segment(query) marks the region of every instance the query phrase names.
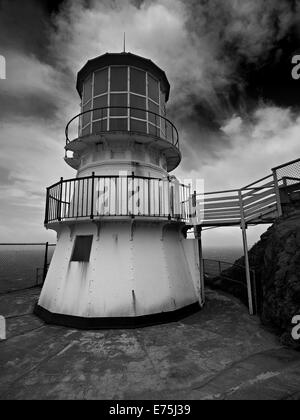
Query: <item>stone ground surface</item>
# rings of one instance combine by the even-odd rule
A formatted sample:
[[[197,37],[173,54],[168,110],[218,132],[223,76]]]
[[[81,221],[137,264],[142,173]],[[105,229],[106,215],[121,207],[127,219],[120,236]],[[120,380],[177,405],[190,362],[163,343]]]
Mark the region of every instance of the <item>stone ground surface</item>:
[[[132,330],[79,331],[45,324],[31,313],[39,293],[37,289],[0,296],[0,313],[7,317],[7,341],[0,341],[0,399],[172,399],[300,399],[300,353],[281,346],[276,337],[262,327],[256,317],[250,317],[245,307],[232,297],[219,292],[207,291],[207,304],[201,312],[174,323]]]

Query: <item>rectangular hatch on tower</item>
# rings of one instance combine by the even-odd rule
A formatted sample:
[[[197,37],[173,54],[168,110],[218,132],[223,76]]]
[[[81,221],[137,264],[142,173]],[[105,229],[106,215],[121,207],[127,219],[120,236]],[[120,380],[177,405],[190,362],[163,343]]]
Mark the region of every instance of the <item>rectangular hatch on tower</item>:
[[[89,262],[92,243],[93,237],[92,235],[89,235],[85,236],[76,236],[75,243],[72,254],[71,261],[84,262]]]

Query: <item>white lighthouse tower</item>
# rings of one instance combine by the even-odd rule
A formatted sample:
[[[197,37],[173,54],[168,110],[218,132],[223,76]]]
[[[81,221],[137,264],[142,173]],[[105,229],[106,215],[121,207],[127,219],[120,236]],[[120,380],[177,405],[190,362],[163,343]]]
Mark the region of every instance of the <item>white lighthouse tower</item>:
[[[62,179],[47,189],[45,226],[57,232],[57,244],[35,312],[47,322],[82,328],[110,328],[142,326],[174,320],[198,310],[201,305],[197,241],[185,239],[192,211],[190,187],[181,184],[168,173],[175,169],[181,161],[178,133],[174,125],[166,117],[166,103],[169,97],[170,86],[165,73],[150,60],[130,53],[107,54],[88,61],[78,74],[77,89],[81,99],[81,112],[68,123],[66,130],[66,163],[77,171],[76,178],[67,180]]]

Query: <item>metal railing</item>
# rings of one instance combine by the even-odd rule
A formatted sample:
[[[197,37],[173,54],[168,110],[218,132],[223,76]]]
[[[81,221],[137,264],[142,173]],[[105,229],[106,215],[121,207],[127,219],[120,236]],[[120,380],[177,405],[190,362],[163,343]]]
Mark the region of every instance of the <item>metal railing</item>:
[[[231,293],[243,301],[247,306],[248,302],[248,292],[245,266],[240,264],[227,262],[226,261],[210,259],[203,259],[203,268],[206,279],[206,284],[214,288],[214,286]],[[250,267],[250,276],[253,306],[253,313],[256,314],[260,311],[260,301],[261,299],[258,293],[256,278],[256,273],[254,269]],[[222,284],[218,286],[217,280],[221,280]],[[226,287],[223,286],[225,282]]]
[[[280,189],[287,186],[287,179],[293,179],[298,185],[300,181],[300,163],[299,167],[299,173],[291,172],[296,175],[291,178],[289,168],[299,164],[300,159],[274,169],[272,174],[239,189],[209,192],[198,194],[191,194],[191,188],[168,178],[163,179],[131,175],[119,176],[93,176],[65,180],[61,180],[47,189],[47,194],[45,223],[70,219],[102,217],[107,216],[132,216],[165,217],[171,219],[179,219],[191,224],[198,224],[204,226],[219,226],[248,224],[271,223],[282,214],[280,193]],[[284,174],[283,178],[278,178],[279,169]]]
[[[59,222],[74,219],[105,217],[155,217],[189,221],[191,214],[191,188],[169,178],[163,179],[137,176],[133,174],[129,176],[97,176],[93,172],[92,176],[66,180],[62,179],[47,189],[47,195],[45,217],[45,224],[57,221]]]
[[[276,167],[272,169],[273,175],[274,173],[282,186],[287,186],[295,184],[300,182],[300,158],[295,160],[294,160],[284,164]]]
[[[179,149],[179,137],[177,129],[171,121],[165,117],[154,112],[142,108],[115,106],[106,106],[108,107],[95,108],[82,112],[78,114],[70,120],[65,129],[66,141],[66,145],[77,138],[92,135],[103,134],[108,132],[129,131],[133,133],[146,134],[162,139],[167,141]],[[71,136],[70,129],[73,133]],[[74,124],[75,120],[77,124]]]
[[[47,272],[53,253],[55,244],[45,243],[0,243],[0,294],[10,293],[10,292],[33,288],[42,285],[45,279]]]
[[[275,189],[272,181],[263,185],[247,187],[239,189],[211,192],[201,194],[197,194],[197,202],[196,206],[201,208],[202,214],[202,220],[200,224],[209,226],[228,225],[240,225],[243,219],[246,224],[251,223],[268,223],[278,216],[278,204]]]
[[[201,209],[202,219],[200,225],[213,226],[240,225],[242,223],[248,224],[271,223],[278,217],[282,215],[280,189],[288,186],[295,185],[300,183],[300,158],[294,161],[289,162],[272,169],[272,174],[239,189],[226,190],[222,191],[208,192],[196,195],[196,214],[197,208]]]

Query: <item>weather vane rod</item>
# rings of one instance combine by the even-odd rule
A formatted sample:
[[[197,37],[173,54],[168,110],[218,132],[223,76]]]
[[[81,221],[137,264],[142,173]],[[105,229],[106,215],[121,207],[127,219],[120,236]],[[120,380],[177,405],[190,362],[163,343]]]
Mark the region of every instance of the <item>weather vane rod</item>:
[[[123,47],[123,51],[125,54],[126,42],[126,33],[124,32]]]

